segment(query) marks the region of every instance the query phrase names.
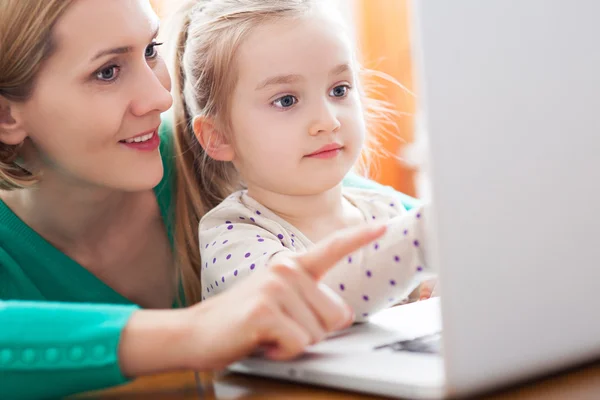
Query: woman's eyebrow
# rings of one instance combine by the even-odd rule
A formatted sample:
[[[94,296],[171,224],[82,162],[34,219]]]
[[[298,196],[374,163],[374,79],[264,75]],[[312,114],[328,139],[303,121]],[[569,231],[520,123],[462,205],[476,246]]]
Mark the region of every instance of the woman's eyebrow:
[[[92,57],[91,62],[108,55],[116,55],[129,53],[133,50],[134,46],[123,46],[99,51],[96,55]],[[152,38],[154,38],[158,35],[159,27],[157,23],[152,35]]]

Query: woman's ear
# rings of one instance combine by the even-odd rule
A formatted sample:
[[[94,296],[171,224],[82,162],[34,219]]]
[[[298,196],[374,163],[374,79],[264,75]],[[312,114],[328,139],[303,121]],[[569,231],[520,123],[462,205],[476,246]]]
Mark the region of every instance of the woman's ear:
[[[22,143],[27,136],[26,130],[25,130],[16,110],[13,103],[12,103],[2,96],[0,96],[0,142],[1,142],[7,145],[16,145]]]
[[[213,122],[210,118],[198,116],[193,119],[193,123],[192,125],[194,133],[200,144],[208,155],[212,158],[219,161],[233,161],[235,154],[233,146],[227,141],[227,139],[223,133],[216,130]]]

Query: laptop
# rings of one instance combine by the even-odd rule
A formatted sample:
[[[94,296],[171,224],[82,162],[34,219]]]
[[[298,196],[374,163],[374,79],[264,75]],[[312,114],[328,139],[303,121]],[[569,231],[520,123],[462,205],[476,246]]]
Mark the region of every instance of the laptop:
[[[230,366],[233,371],[398,398],[429,399],[474,395],[547,374],[600,358],[600,319],[595,316],[600,282],[600,245],[598,241],[600,225],[600,53],[598,49],[600,4],[597,0],[419,0],[412,3],[420,109],[429,145],[432,214],[430,258],[439,272],[442,297],[389,309],[308,349],[304,356],[291,362],[274,362],[254,357]]]

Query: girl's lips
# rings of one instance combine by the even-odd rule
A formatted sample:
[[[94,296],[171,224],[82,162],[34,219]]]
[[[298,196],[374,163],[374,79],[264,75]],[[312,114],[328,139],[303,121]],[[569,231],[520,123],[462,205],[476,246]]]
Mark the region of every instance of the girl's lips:
[[[305,156],[309,158],[328,159],[333,158],[337,156],[342,150],[342,148],[335,148],[337,149],[328,150],[316,153],[307,156]]]
[[[316,158],[325,159],[332,158],[336,156],[340,153],[343,148],[343,146],[337,143],[332,143],[326,145],[322,147],[316,151],[306,156],[310,158]]]

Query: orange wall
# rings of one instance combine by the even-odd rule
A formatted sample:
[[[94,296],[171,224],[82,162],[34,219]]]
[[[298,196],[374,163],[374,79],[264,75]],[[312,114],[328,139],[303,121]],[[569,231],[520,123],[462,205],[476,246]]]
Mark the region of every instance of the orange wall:
[[[412,92],[413,88],[408,8],[410,0],[355,0],[356,7],[355,12],[357,26],[357,37],[363,65],[368,68],[384,72],[393,77]],[[399,112],[410,114],[400,116],[395,119],[398,129],[397,135],[385,135],[381,140],[382,144],[388,152],[395,156],[399,155],[402,147],[413,141],[413,132],[414,122],[412,116],[415,110],[415,102],[413,96],[395,85],[382,81],[385,87],[381,89],[382,99],[392,103]],[[384,184],[392,186],[409,195],[415,195],[415,189],[413,179],[414,172],[395,157],[380,157],[377,161],[378,168],[371,177]]]

